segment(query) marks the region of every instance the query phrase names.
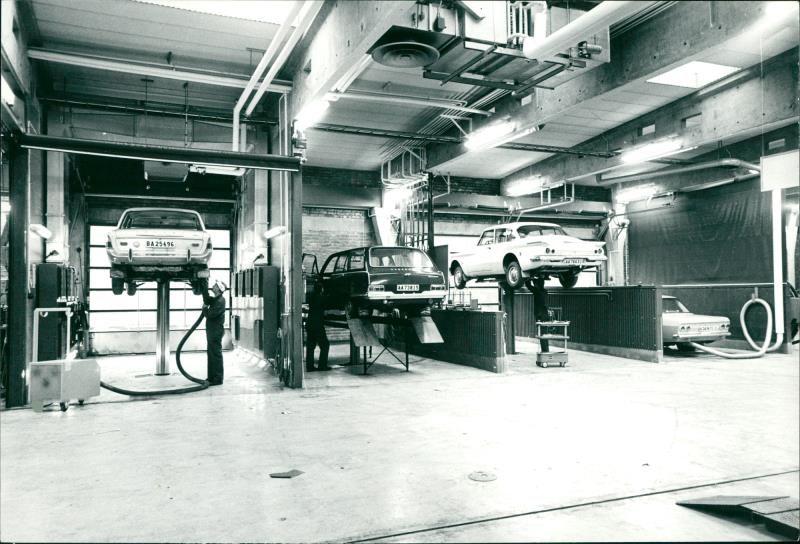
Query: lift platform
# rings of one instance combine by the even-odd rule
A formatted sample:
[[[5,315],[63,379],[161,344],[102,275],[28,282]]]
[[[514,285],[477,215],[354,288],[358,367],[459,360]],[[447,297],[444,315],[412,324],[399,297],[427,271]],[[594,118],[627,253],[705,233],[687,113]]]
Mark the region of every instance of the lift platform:
[[[410,334],[413,330],[421,344],[443,343],[442,337],[432,318],[428,316],[409,318],[386,316],[361,316],[356,318],[347,318],[343,321],[336,319],[326,319],[326,325],[341,328],[347,328],[350,332],[350,365],[363,365],[363,375],[368,374],[368,369],[386,352],[409,371],[409,358],[408,349]],[[389,341],[381,340],[374,328],[375,324],[393,326],[402,331],[401,338],[403,344],[404,358],[400,358],[391,347]],[[380,347],[381,351],[373,358],[371,349]]]

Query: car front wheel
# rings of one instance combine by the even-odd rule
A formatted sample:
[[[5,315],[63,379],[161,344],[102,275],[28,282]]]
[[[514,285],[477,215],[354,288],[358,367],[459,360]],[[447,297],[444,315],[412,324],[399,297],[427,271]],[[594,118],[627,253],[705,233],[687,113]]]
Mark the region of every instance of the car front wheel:
[[[565,272],[560,274],[559,275],[559,281],[563,288],[571,288],[575,286],[577,282],[578,278],[578,272]]]
[[[521,267],[518,261],[514,260],[508,263],[505,269],[505,278],[506,282],[512,289],[516,289],[522,286],[524,282],[524,278]]]
[[[463,289],[466,284],[466,277],[460,265],[457,265],[453,271],[454,283],[455,287],[459,289]]]
[[[127,294],[130,296],[134,296],[136,292],[137,288],[136,284],[133,282],[128,282],[127,287]]]

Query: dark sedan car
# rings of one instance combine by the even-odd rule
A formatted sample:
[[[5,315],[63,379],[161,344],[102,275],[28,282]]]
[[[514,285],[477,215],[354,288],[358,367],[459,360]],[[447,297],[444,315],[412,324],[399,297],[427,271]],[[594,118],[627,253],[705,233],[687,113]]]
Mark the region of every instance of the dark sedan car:
[[[442,301],[446,294],[445,278],[425,253],[419,249],[407,247],[377,246],[351,249],[333,254],[326,261],[321,272],[324,299],[327,309],[344,309],[350,317],[357,315],[360,310],[378,309],[384,311],[400,306],[409,315],[416,315],[433,304]]]

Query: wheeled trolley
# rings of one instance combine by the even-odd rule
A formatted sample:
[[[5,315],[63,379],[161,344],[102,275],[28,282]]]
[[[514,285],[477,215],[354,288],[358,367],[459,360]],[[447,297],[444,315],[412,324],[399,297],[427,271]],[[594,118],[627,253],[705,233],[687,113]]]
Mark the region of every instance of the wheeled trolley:
[[[569,321],[542,321],[536,323],[536,337],[542,340],[555,341],[563,341],[563,347],[546,351],[540,351],[536,357],[536,365],[545,368],[552,366],[556,366],[565,367],[568,361],[567,344],[569,338],[568,333]]]

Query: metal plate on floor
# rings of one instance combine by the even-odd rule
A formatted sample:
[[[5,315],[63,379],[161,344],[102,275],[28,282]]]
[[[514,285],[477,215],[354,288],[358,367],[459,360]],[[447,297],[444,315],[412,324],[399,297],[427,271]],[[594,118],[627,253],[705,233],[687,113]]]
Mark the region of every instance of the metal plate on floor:
[[[787,497],[783,498],[768,500],[764,500],[757,502],[745,504],[744,507],[756,513],[766,515],[800,509],[800,501],[796,498],[791,498]]]
[[[468,477],[474,481],[483,482],[487,482],[496,480],[498,478],[495,474],[484,471],[475,471],[477,472],[470,473]]]
[[[740,506],[752,503],[788,498],[788,496],[736,496],[719,495],[680,501],[676,504],[689,507],[695,506],[698,507],[712,507],[716,506],[723,507]]]
[[[794,531],[792,538],[797,538],[797,532],[800,531],[800,510],[791,510],[793,511],[782,512],[763,516],[765,523],[777,524],[781,529],[793,529]]]

